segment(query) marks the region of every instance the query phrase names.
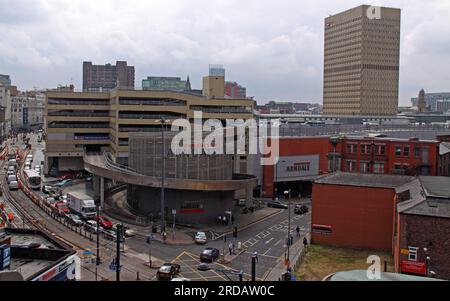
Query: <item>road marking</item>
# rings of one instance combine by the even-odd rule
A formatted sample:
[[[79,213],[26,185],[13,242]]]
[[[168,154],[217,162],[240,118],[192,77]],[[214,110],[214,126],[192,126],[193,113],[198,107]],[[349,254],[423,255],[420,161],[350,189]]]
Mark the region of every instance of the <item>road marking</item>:
[[[269,240],[265,242],[265,244],[269,244],[274,238],[273,238],[269,239]]]
[[[276,246],[282,242],[282,239],[281,239],[275,243],[274,246]]]
[[[273,248],[269,248],[265,253],[262,254],[265,256],[267,256],[267,253]]]

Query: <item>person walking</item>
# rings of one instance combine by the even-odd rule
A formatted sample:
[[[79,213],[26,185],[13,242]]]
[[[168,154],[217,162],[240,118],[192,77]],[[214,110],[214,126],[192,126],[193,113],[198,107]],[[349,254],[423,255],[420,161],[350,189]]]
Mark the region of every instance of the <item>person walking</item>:
[[[305,249],[307,249],[308,245],[308,241],[306,237],[306,235],[303,239],[303,244]]]
[[[296,229],[297,237],[300,237],[300,227],[297,225]]]
[[[233,245],[230,241],[229,247],[228,245],[229,251],[229,255],[231,256],[233,252]]]

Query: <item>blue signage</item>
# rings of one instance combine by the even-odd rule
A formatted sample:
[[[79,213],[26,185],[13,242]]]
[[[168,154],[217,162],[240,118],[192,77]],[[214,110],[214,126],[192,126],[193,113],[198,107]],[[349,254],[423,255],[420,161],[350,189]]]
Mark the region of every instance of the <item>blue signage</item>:
[[[28,124],[28,109],[29,108],[25,107],[22,109],[23,117],[22,115],[23,123],[24,125]]]
[[[0,271],[7,269],[9,269],[11,262],[11,249],[9,245],[4,245],[0,246]]]

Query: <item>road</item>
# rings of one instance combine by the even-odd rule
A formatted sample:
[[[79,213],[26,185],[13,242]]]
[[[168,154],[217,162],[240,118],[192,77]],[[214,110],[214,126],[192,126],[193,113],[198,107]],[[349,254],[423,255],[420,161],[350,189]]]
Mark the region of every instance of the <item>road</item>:
[[[195,280],[203,280],[212,281],[233,279],[237,281],[236,275],[224,275],[221,270],[244,270],[244,279],[250,279],[251,267],[251,254],[256,251],[258,255],[256,274],[258,280],[262,280],[279,261],[284,259],[288,228],[288,209],[283,212],[239,232],[237,240],[234,242],[237,249],[237,243],[241,242],[243,249],[229,264],[215,264],[210,266],[216,270],[208,272],[200,272],[195,268],[199,265],[198,256],[205,247],[195,244],[182,246],[166,245],[156,241],[152,243],[152,261],[160,264],[166,262],[175,262],[181,264],[181,276]],[[154,280],[156,271],[147,267],[149,247],[144,237],[149,233],[138,233],[142,235],[125,239],[126,252],[122,253],[123,271],[124,279],[135,280],[139,271],[141,280]],[[28,213],[36,219],[42,220],[46,227],[51,233],[55,233],[74,244],[81,255],[86,249],[95,252],[96,246],[94,241],[86,238],[54,220],[35,204],[21,191],[17,191],[10,194],[19,200]],[[115,274],[108,267],[114,255],[114,244],[101,238],[101,251],[102,263],[98,268],[99,279],[114,280]],[[300,239],[310,230],[310,214],[298,215],[293,214],[294,203],[291,207],[291,231],[295,240]],[[44,161],[44,144],[37,142],[36,136],[32,135],[30,141],[32,146],[33,166]],[[82,280],[95,280],[95,265],[83,263]],[[228,245],[233,238],[229,237],[226,243],[222,239],[207,242],[207,246],[217,248],[222,251],[228,252]],[[302,235],[297,239],[295,228],[299,225]],[[17,143],[16,147],[24,147],[22,143]],[[17,224],[22,220],[18,219]]]

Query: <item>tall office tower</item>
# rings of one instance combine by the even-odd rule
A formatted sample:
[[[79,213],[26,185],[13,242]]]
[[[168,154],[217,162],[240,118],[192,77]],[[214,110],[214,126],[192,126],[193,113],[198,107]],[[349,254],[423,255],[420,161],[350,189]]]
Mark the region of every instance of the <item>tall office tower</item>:
[[[127,61],[117,61],[115,65],[108,64],[104,65],[93,65],[92,62],[83,62],[83,91],[94,92],[107,92],[117,87],[122,88],[134,89],[135,75],[135,71],[134,66],[127,66]]]
[[[346,115],[385,116],[397,114],[398,106],[400,29],[401,10],[399,9],[363,5],[324,19],[325,21],[324,72],[324,88],[323,93],[324,115]]]
[[[417,106],[418,108],[418,112],[422,113],[425,112],[426,112],[427,106],[427,104],[425,98],[425,93],[424,89],[421,89],[418,96],[418,102]]]

